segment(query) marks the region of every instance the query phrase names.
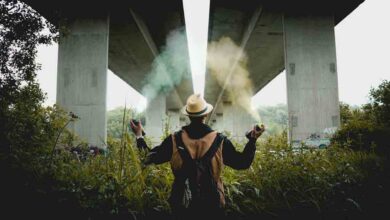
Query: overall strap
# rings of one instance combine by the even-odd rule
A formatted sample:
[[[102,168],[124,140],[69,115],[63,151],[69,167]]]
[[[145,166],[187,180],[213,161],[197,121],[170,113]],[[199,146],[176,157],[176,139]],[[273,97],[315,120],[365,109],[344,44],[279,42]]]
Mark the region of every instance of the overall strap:
[[[200,160],[207,161],[211,160],[214,156],[219,148],[224,138],[222,137],[224,136],[219,133],[218,132],[212,144],[206,153],[205,153]]]
[[[183,140],[182,139],[182,130],[175,132],[174,137],[175,135],[176,146],[181,157],[183,161],[187,163],[193,161],[193,160],[187,148],[184,144]]]
[[[178,151],[183,161],[188,161],[186,162],[194,161],[189,152],[182,139],[182,132],[181,130],[175,133],[175,139]],[[206,160],[211,160],[212,157],[214,157],[224,138],[223,134],[218,133],[217,134],[212,144],[208,150],[199,160],[208,161]]]

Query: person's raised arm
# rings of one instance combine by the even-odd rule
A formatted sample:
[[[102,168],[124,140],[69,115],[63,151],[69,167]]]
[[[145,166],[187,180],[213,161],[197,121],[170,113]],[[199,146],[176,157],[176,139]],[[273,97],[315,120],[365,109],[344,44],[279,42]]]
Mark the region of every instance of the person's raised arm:
[[[243,151],[241,152],[237,151],[231,141],[226,138],[225,139],[223,145],[223,153],[222,151],[223,160],[224,164],[238,170],[245,169],[249,168],[253,161],[256,149],[256,142],[257,138],[259,138],[264,131],[265,129],[264,125],[260,126],[260,130],[256,130],[254,127],[249,136],[249,139]]]
[[[147,151],[147,155],[145,161],[142,162],[146,165],[151,164],[159,164],[164,163],[170,161],[172,154],[172,144],[173,146],[172,136],[168,136],[161,144],[151,149],[147,146],[147,144],[144,139],[143,134],[143,128],[141,123],[135,124],[131,119],[130,124],[130,126],[136,137],[137,147],[140,151],[141,150]]]

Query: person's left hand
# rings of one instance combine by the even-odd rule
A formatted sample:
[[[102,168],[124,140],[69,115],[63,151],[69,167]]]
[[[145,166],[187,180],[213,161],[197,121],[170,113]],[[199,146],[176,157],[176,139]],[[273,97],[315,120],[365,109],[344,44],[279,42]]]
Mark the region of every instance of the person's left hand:
[[[143,126],[142,128],[142,123],[140,122],[137,124],[135,124],[131,119],[130,122],[130,126],[132,129],[132,130],[136,136],[136,137],[140,137],[142,136]]]
[[[265,126],[263,124],[260,126],[260,130],[258,130],[260,131],[256,130],[256,126],[254,126],[251,132],[251,137],[256,139],[260,137],[265,130]]]

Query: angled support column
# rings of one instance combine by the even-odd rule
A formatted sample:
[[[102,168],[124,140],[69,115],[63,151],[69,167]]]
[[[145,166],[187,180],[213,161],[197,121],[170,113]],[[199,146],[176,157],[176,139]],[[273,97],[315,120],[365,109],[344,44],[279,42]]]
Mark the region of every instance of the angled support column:
[[[67,111],[72,111],[81,118],[79,120],[70,124],[69,128],[82,138],[92,145],[104,148],[106,140],[106,94],[108,55],[109,17],[106,15],[103,16],[95,16],[92,18],[84,18],[72,19],[68,24],[66,28],[66,32],[62,33],[59,43],[57,89],[57,104]]]
[[[209,116],[212,117],[209,121],[209,125],[215,130],[219,132],[221,132],[225,131],[224,126],[223,115],[224,109],[224,105],[222,100],[217,106],[215,110],[214,108],[215,113],[212,115]]]
[[[287,96],[289,120],[289,142],[296,145],[310,137],[326,137],[326,130],[338,127],[340,123],[337,70],[335,45],[334,26],[334,19],[333,15],[325,16],[294,15],[284,14],[285,62],[287,85]]]
[[[166,115],[166,98],[164,95],[160,95],[151,100],[148,101],[148,105],[146,111],[146,120],[145,127],[146,135],[151,138],[153,144],[157,144],[161,141],[160,137],[161,138],[163,134],[164,124],[167,116]]]

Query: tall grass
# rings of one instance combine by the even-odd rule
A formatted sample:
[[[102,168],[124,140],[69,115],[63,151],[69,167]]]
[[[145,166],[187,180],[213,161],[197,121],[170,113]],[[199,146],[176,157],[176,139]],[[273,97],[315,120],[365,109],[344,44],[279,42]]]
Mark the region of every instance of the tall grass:
[[[251,167],[244,171],[235,171],[227,166],[223,173],[227,205],[226,209],[229,216],[233,219],[237,219],[257,217],[326,216],[353,216],[371,208],[370,200],[366,200],[367,196],[375,193],[381,196],[380,184],[384,184],[377,174],[383,172],[383,162],[381,158],[372,152],[357,152],[338,146],[332,146],[325,150],[304,149],[300,151],[295,151],[287,145],[286,133],[259,140],[254,161]],[[57,151],[50,167],[46,162],[46,155],[51,153],[50,146],[42,148],[34,157],[20,154],[20,161],[26,173],[33,174],[28,184],[32,185],[35,191],[43,193],[51,198],[58,205],[56,210],[64,209],[66,214],[72,217],[94,219],[104,217],[117,217],[129,219],[154,219],[169,215],[170,210],[167,201],[170,192],[173,179],[169,164],[144,166],[142,162],[147,153],[136,149],[134,137],[128,131],[126,123],[130,116],[125,109],[123,115],[121,140],[109,137],[107,143],[107,153],[103,155],[87,156],[85,160],[80,160],[72,153],[65,149]],[[238,148],[242,148],[245,143],[237,143]]]
[[[339,213],[357,212],[362,209],[359,200],[352,194],[339,194],[345,189],[355,185],[369,177],[370,172],[379,170],[382,161],[373,153],[355,152],[337,147],[332,147],[326,150],[310,150],[299,152],[295,152],[285,144],[285,136],[270,138],[258,143],[255,159],[251,167],[244,171],[236,171],[227,167],[223,172],[227,201],[227,211],[229,215],[238,217],[253,216],[284,216],[306,214]],[[167,202],[173,177],[168,164],[144,167],[141,159],[145,157],[145,152],[141,152],[135,147],[133,138],[126,132],[122,140],[108,139],[108,156],[97,156],[88,158],[85,162],[80,162],[67,152],[63,152],[55,160],[53,173],[58,189],[73,193],[75,202],[90,215],[103,214],[144,217],[152,213],[169,213],[169,207]]]
[[[353,186],[363,181],[372,171],[379,170],[382,162],[378,156],[372,153],[355,152],[350,150],[334,146],[324,150],[311,149],[296,151],[286,145],[286,135],[271,137],[259,143],[254,162],[248,170],[241,172],[234,171],[230,169],[225,170],[224,177],[228,194],[230,211],[241,213],[242,215],[257,214],[272,216],[285,216],[307,214],[313,214],[320,215],[324,213],[349,212],[360,211],[360,201],[356,201],[354,194],[337,195],[346,187]]]

